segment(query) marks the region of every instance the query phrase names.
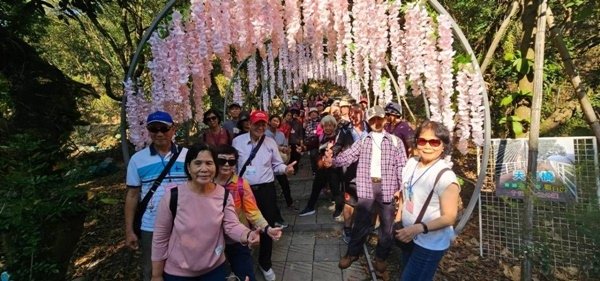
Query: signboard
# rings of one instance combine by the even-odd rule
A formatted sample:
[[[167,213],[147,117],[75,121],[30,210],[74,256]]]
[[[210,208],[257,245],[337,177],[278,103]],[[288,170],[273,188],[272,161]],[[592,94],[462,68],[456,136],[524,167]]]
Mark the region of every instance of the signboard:
[[[547,200],[562,202],[568,202],[577,199],[577,194],[574,138],[540,138],[538,148],[537,171],[533,191],[536,197]],[[523,198],[527,180],[528,139],[499,139],[492,142],[496,161],[494,175],[496,186],[496,195],[514,198]]]

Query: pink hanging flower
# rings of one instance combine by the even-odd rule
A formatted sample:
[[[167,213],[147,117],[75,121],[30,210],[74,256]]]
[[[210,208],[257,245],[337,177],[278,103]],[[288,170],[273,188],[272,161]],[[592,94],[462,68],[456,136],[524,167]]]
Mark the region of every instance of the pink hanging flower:
[[[126,118],[129,125],[129,139],[135,147],[136,151],[138,151],[146,146],[150,144],[151,140],[146,129],[146,118],[150,111],[149,103],[145,99],[141,87],[136,87],[131,79],[124,82],[124,92],[127,98],[126,107]]]
[[[405,96],[407,91],[406,88],[406,62],[404,42],[404,31],[401,29],[399,21],[399,13],[401,6],[401,1],[396,1],[391,4],[389,11],[388,22],[390,29],[390,41],[391,55],[390,64],[395,68],[398,75],[397,80],[399,87],[398,91],[400,96]]]
[[[272,43],[267,45],[268,59],[268,80],[264,80],[262,81],[267,81],[269,82],[269,86],[270,100],[275,97],[276,92],[275,91],[276,78],[275,73],[275,67],[274,60],[273,47]]]
[[[238,103],[239,105],[243,105],[244,101],[243,98],[241,81],[239,78],[235,78],[234,84],[233,87],[233,99],[234,103]]]
[[[479,147],[483,146],[484,140],[484,116],[483,95],[485,86],[482,79],[480,75],[471,70],[469,73],[469,78],[471,81],[472,85],[469,91],[470,110],[471,110],[470,116],[471,118],[471,133],[473,138],[473,142]]]
[[[448,128],[450,132],[453,132],[455,124],[454,123],[454,117],[455,113],[452,107],[452,103],[451,98],[454,93],[453,82],[454,84],[453,75],[453,57],[456,52],[452,49],[453,37],[451,28],[452,24],[452,19],[446,15],[440,15],[438,18],[438,32],[439,36],[437,44],[440,51],[438,58],[439,63],[441,96],[442,96],[440,107],[442,110],[442,118],[444,125]]]
[[[252,55],[248,60],[247,64],[248,70],[248,89],[249,93],[253,93],[255,90],[258,83],[257,78],[257,64],[255,55]]]
[[[406,72],[411,85],[412,94],[417,97],[422,93],[423,83],[421,75],[425,73],[424,57],[423,42],[425,42],[427,37],[427,29],[429,25],[427,19],[427,11],[417,3],[414,3],[407,11],[405,15],[405,24],[404,28],[406,44],[405,54],[406,56]]]
[[[471,87],[468,73],[463,69],[457,73],[457,83],[456,90],[458,93],[457,97],[458,111],[457,113],[458,117],[458,122],[457,127],[459,132],[458,139],[457,149],[464,155],[468,152],[468,141],[470,137],[470,118],[469,91]]]
[[[295,51],[297,43],[302,39],[302,34],[300,31],[301,27],[301,23],[300,12],[297,0],[286,0],[285,3],[285,9],[286,29],[287,33],[286,37],[288,46],[290,51]]]

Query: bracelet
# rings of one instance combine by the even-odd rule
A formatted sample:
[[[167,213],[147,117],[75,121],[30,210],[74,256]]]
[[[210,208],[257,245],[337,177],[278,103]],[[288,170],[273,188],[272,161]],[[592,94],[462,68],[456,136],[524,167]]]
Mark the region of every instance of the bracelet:
[[[429,230],[428,229],[427,225],[425,223],[421,222],[420,223],[423,227],[423,234],[427,234]]]

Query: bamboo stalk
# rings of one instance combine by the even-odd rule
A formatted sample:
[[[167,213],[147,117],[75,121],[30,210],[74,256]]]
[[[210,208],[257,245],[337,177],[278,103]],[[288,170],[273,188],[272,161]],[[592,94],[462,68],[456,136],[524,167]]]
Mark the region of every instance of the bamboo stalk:
[[[385,66],[388,73],[396,91],[397,98],[399,103],[402,101],[405,105],[410,115],[412,120],[413,120],[413,124],[416,124],[417,121],[407,102],[405,97],[400,95],[399,92],[399,85],[396,80],[394,78],[392,73],[391,70],[387,64]]]
[[[533,205],[534,195],[533,191],[537,176],[537,164],[539,141],[539,135],[541,120],[541,110],[543,94],[543,78],[544,56],[547,4],[546,0],[539,0],[538,13],[534,49],[535,54],[534,67],[533,95],[529,138],[528,163],[527,167],[528,171],[528,184],[526,184],[527,189],[524,193],[524,201],[523,218],[524,216],[522,238],[525,249],[522,263],[521,280],[526,281],[532,280],[533,238],[533,216],[534,210]]]
[[[573,86],[575,89],[583,112],[587,121],[596,137],[597,143],[600,143],[600,124],[596,114],[588,98],[583,84],[581,78],[577,72],[572,59],[561,34],[559,27],[554,24],[554,17],[550,7],[548,7],[546,12],[547,16],[546,18],[550,33],[551,38],[553,45],[557,48],[563,64],[566,73],[569,77]]]

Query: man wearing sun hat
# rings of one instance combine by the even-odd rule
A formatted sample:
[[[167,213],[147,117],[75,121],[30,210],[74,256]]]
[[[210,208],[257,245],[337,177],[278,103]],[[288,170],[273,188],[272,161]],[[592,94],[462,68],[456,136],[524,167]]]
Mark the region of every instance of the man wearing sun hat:
[[[239,152],[238,165],[238,175],[247,180],[250,184],[258,206],[261,212],[271,227],[274,227],[277,217],[276,192],[274,182],[275,178],[275,174],[290,174],[294,172],[294,161],[286,166],[278,152],[278,146],[272,138],[265,137],[266,126],[269,120],[268,114],[263,111],[255,110],[250,115],[250,131],[235,138],[232,145]],[[259,257],[259,268],[263,274],[266,280],[275,280],[275,274],[272,268],[272,263],[271,259],[272,251],[272,240],[267,234],[263,233],[261,239]],[[248,160],[253,155],[252,159]]]
[[[392,228],[394,216],[393,194],[400,189],[402,181],[401,171],[405,164],[407,159],[402,141],[395,136],[383,131],[385,112],[378,104],[367,111],[367,118],[371,131],[362,141],[357,141],[349,148],[341,152],[333,158],[333,151],[329,149],[325,160],[326,164],[338,167],[346,167],[358,160],[356,180],[356,186],[358,198],[355,208],[355,219],[346,255],[340,261],[338,265],[341,269],[346,269],[356,260],[362,251],[362,247],[371,228],[373,213],[377,212],[380,218],[379,239],[375,252],[375,270],[382,275],[386,270],[386,260],[389,255],[393,242]]]
[[[151,253],[152,239],[157,208],[165,190],[187,180],[184,170],[184,163],[187,149],[178,146],[172,142],[176,130],[172,118],[168,112],[156,111],[147,117],[146,127],[152,142],[149,146],[135,153],[131,158],[128,164],[126,180],[127,190],[125,204],[125,224],[126,246],[134,250],[141,246],[142,254],[143,281],[151,280]],[[134,231],[134,218],[136,209],[142,200],[149,192],[154,183],[160,184],[152,194],[142,217],[141,236],[137,236]],[[166,167],[168,162],[177,155],[176,159],[162,180],[158,183],[157,179]]]

